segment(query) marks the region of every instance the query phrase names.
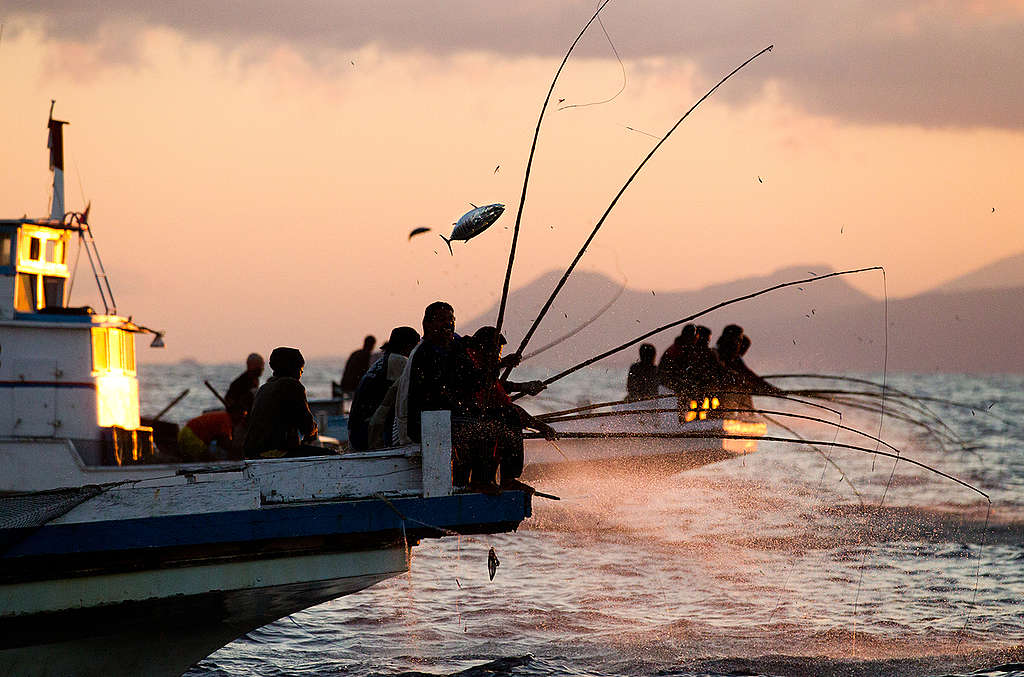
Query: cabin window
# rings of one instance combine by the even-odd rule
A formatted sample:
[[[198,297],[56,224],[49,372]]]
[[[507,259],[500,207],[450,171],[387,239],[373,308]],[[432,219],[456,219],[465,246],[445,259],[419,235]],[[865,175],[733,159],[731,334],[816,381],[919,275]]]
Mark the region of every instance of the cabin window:
[[[45,240],[45,260],[52,263],[56,262],[56,247],[56,241],[51,239]]]
[[[93,359],[93,365],[94,371],[107,371],[109,362],[108,357],[107,333],[105,329],[99,328],[92,328]]]
[[[63,307],[63,301],[65,278],[54,276],[43,276],[44,304],[45,307]]]
[[[36,237],[30,238],[29,255],[29,259],[35,261],[40,259],[40,254],[41,246],[40,239]]]
[[[34,312],[37,308],[37,275],[28,273],[18,273],[16,281],[16,288],[15,309],[20,312]]]
[[[129,332],[119,332],[122,337],[122,363],[125,370],[131,372],[135,372],[136,367],[135,362],[135,354],[134,335]]]
[[[8,233],[2,233],[0,236],[0,266],[10,266],[12,263],[12,236]]]
[[[109,346],[109,368],[112,370],[120,370],[124,368],[123,361],[123,344],[122,333],[115,329],[108,329]]]
[[[62,238],[61,240],[55,240],[55,253],[53,261],[54,263],[65,264],[66,249],[65,242]]]

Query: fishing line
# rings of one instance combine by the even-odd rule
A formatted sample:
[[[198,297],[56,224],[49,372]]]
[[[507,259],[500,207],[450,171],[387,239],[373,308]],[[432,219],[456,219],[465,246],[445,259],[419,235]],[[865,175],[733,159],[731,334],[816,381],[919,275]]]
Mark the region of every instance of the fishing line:
[[[922,411],[940,423],[942,417],[922,403],[931,402],[955,408],[963,409],[982,414],[1009,425],[1016,425],[1016,423],[1003,418],[981,405],[956,401],[945,398],[908,393],[901,391],[889,386],[887,389],[891,398],[895,396],[912,400],[918,403]],[[848,394],[874,396],[873,392],[859,391],[799,389],[792,392],[815,392]],[[879,387],[879,384],[867,380],[852,378],[824,376],[819,378],[830,378],[838,380],[848,380],[852,382],[857,382]],[[772,375],[764,378],[784,378],[789,375]],[[991,401],[990,406],[1004,403],[1000,400]]]
[[[523,212],[526,199],[529,180],[541,125],[549,102],[559,76],[568,60],[572,52],[587,30],[610,0],[604,0],[591,18],[583,27],[576,38],[572,43],[556,72],[542,106],[536,127],[526,168],[521,196],[516,218],[506,274],[504,281],[497,319],[495,325],[499,334],[502,327],[512,271]],[[521,354],[522,350],[516,351]]]
[[[803,445],[807,443],[814,445],[829,445],[838,449],[845,449],[866,454],[876,454],[917,466],[947,479],[988,499],[988,495],[976,486],[936,468],[906,456],[901,457],[881,450],[877,451],[843,442],[830,442],[817,439],[795,439],[791,437],[778,437],[774,435],[747,435],[707,431],[694,431],[690,432],[646,432],[642,433],[626,432],[570,432],[558,434],[563,439],[626,439],[640,437],[655,437],[659,439],[746,439],[787,442]],[[522,434],[524,439],[541,439],[541,433],[530,432]]]
[[[791,393],[843,404],[852,407],[875,413],[879,411],[878,405],[871,401],[858,401],[856,396],[864,396],[873,398],[874,393],[833,389],[815,390],[796,389],[785,391]],[[902,401],[896,401],[890,400],[890,405],[903,407],[913,413],[931,420],[948,431],[941,437],[960,446],[966,446],[965,442],[937,415],[926,408]],[[916,426],[921,427],[939,437],[938,432],[919,419],[910,418],[907,414],[895,414],[890,411],[890,418],[895,418],[909,422]],[[843,395],[855,396],[850,398],[838,397]]]
[[[897,454],[901,453],[899,449],[879,438],[858,429],[818,417],[775,410],[719,408],[713,411],[724,413],[755,413],[765,417],[774,416],[780,416],[804,420],[823,424],[835,428],[837,435],[839,430],[843,430],[859,435],[893,450]],[[599,412],[587,415],[571,416],[552,420],[552,422],[562,422],[576,420],[583,420],[631,414],[640,414],[667,413],[678,412],[677,408],[656,408],[623,412]],[[774,423],[794,434],[808,445],[813,446],[804,437],[777,421],[770,419]],[[833,441],[828,443],[820,443],[832,447],[837,443]],[[851,485],[856,495],[861,498],[859,492]],[[636,435],[642,437],[647,433],[640,433]],[[837,467],[841,474],[845,476],[844,472]]]
[[[721,302],[689,316],[654,329],[634,339],[580,363],[544,380],[545,386],[570,374],[640,342],[654,335],[707,314],[723,307],[754,298],[776,290],[801,284],[806,284],[838,276],[855,274],[875,270],[881,270],[880,265],[871,267],[840,271],[789,282],[780,283],[762,290]],[[528,334],[520,348],[522,349],[530,335]],[[554,297],[553,293],[546,307],[549,306]],[[539,322],[535,322],[531,330],[535,329]],[[572,267],[565,275],[563,282],[571,271]]]
[[[813,444],[806,444],[820,455],[839,472],[841,477],[850,487],[858,499],[860,506],[864,507],[864,500],[860,493],[841,468],[832,459]],[[770,623],[777,611],[781,608],[783,592],[788,586],[796,565],[805,554],[799,550],[790,564],[776,606],[769,615],[767,622]],[[762,414],[766,420],[778,426],[802,440],[807,440],[793,429],[770,416]],[[818,490],[821,490],[827,465],[825,465],[819,480]],[[804,532],[806,541],[806,535],[810,533],[812,527],[809,523]],[[830,446],[835,444],[838,434],[838,427]],[[822,552],[822,561],[827,556]]]
[[[542,347],[523,356],[521,363],[546,351],[551,348],[555,347],[578,333],[600,318],[621,296],[627,288],[628,280],[626,280],[611,300],[605,305],[592,317],[568,333],[558,338]]]
[[[546,413],[536,416],[539,420],[548,421],[564,415],[572,414],[612,406],[617,406],[625,403],[621,400],[617,400],[586,405],[566,410]],[[816,403],[785,395],[769,394],[757,394],[758,397],[774,398],[794,402],[833,413],[842,418],[842,411]],[[629,400],[630,404],[671,398],[676,399],[680,396],[676,393],[650,396]],[[750,394],[745,391],[737,391],[725,390],[718,394]]]
[[[728,74],[706,93],[674,124],[660,141],[652,149],[624,183],[594,227],[591,233],[558,283],[520,344],[515,353],[521,355],[558,293],[562,288],[578,262],[582,258],[590,244],[621,197],[646,164],[657,151],[690,114],[705,100],[709,97],[723,84],[740,70],[763,54],[772,50],[774,45],[770,45],[749,58]],[[507,379],[511,369],[507,367],[502,377]]]
[[[622,85],[616,94],[606,100],[581,104],[571,104],[559,107],[559,111],[571,108],[585,107],[609,103],[619,96],[626,89],[626,71],[622,60],[603,23],[602,19],[598,16],[599,25],[610,47],[619,63],[622,74]]]
[[[882,273],[883,295],[883,336],[884,340],[883,355],[883,362],[882,385],[880,401],[881,401],[881,410],[879,418],[878,433],[880,437],[885,415],[885,411],[888,352],[888,302],[886,276],[883,268]],[[874,472],[874,460],[873,458],[871,471]],[[898,459],[893,468],[893,474],[898,463]],[[882,499],[884,502],[885,492],[883,492]],[[888,487],[888,483],[885,490],[887,493]],[[889,477],[891,482],[892,476]]]

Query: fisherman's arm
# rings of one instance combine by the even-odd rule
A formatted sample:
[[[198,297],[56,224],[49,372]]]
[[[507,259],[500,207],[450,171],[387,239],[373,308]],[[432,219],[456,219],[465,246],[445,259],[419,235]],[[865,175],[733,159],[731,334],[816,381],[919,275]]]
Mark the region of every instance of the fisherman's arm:
[[[557,438],[557,433],[553,427],[531,415],[524,409],[517,405],[512,405],[518,414],[522,425],[524,427],[533,429],[542,434],[546,440],[553,440]]]
[[[536,380],[524,382],[517,382],[502,380],[501,383],[506,392],[522,392],[528,395],[537,395],[547,387],[541,380]]]
[[[294,400],[295,404],[294,417],[295,425],[303,436],[302,443],[313,441],[317,438],[318,430],[315,418],[309,408],[305,389],[301,383],[296,382]]]

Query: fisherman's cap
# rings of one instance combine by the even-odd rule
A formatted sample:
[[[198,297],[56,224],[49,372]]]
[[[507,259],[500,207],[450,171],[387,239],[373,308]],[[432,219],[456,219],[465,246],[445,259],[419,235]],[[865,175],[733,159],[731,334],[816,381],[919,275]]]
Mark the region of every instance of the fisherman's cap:
[[[246,362],[247,366],[252,365],[258,365],[262,367],[264,363],[263,357],[259,354],[254,352],[248,355]]]
[[[275,372],[280,371],[294,371],[304,366],[305,361],[301,353],[298,349],[289,347],[277,347],[272,351],[269,361],[270,366]]]
[[[382,347],[382,349],[393,350],[399,350],[405,347],[413,347],[418,343],[421,337],[419,333],[413,327],[405,326],[392,328],[388,341]]]

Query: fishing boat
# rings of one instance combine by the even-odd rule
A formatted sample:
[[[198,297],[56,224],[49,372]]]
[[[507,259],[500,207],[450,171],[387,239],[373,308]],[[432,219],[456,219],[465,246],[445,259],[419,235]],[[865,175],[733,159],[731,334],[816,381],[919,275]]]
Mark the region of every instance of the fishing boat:
[[[629,473],[665,475],[749,454],[757,450],[758,438],[766,433],[767,425],[753,413],[736,406],[724,394],[722,400],[712,396],[693,399],[670,394],[636,401],[613,402],[584,406],[545,419],[560,435],[554,443],[539,437],[525,440],[525,461],[523,478],[529,480],[592,473]]]
[[[153,441],[153,429],[140,423],[135,343],[144,334],[161,346],[164,335],[118,313],[85,213],[65,213],[63,196],[63,122],[51,118],[49,127],[54,189],[50,217],[0,219],[0,659],[0,675],[180,675],[192,664],[246,632],[304,608],[357,591],[409,570],[411,548],[424,538],[512,531],[531,514],[531,493],[509,490],[496,495],[456,492],[452,486],[449,412],[425,412],[422,444],[374,452],[272,459],[195,463],[174,463]],[[75,235],[90,258],[105,310],[68,306],[68,252]]]

